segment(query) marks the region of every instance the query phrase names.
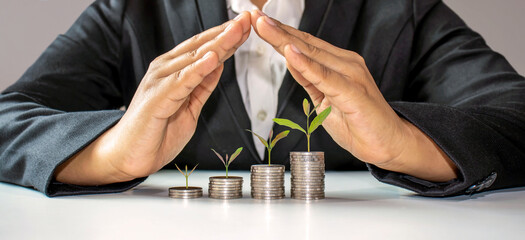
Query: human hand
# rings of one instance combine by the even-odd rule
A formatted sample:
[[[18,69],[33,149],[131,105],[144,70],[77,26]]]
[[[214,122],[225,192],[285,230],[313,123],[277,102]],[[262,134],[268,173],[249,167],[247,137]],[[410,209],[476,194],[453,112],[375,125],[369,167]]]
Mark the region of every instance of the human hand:
[[[454,165],[432,140],[409,122],[399,117],[385,100],[368,69],[363,58],[357,53],[336,47],[320,39],[281,23],[264,15],[260,11],[254,10],[251,14],[252,25],[259,36],[270,44],[282,55],[286,58],[288,69],[298,83],[303,86],[315,105],[319,105],[318,112],[332,105],[332,112],[325,121],[323,125],[335,142],[361,160],[385,169],[409,174],[426,179],[436,181],[445,181],[456,177]]]
[[[57,181],[83,185],[102,184],[126,181],[141,177],[147,176],[157,171],[179,154],[194,134],[202,107],[217,85],[223,69],[223,64],[248,37],[251,29],[249,12],[244,12],[235,19],[201,33],[183,42],[170,51],[158,57],[151,63],[132,100],[126,112],[120,121],[77,155],[58,168],[56,175]]]

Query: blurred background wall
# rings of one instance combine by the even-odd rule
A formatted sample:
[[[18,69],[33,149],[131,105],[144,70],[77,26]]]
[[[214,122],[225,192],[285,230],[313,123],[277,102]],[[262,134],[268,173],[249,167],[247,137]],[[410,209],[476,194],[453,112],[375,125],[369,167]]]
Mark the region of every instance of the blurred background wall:
[[[89,0],[0,0],[0,90],[4,89],[17,80],[51,42],[55,39],[58,34],[65,32],[84,9],[93,1]],[[525,0],[443,0],[447,4],[461,16],[471,28],[481,33],[492,48],[504,55],[521,75],[525,74],[525,29],[523,25],[525,21]]]

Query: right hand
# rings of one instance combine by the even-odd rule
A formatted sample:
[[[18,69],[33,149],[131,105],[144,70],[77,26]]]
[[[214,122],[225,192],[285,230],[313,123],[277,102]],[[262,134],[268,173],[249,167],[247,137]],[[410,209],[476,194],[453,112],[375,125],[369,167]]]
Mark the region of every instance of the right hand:
[[[147,176],[157,171],[167,164],[179,154],[194,134],[202,107],[217,85],[223,69],[223,64],[248,37],[251,29],[249,12],[244,12],[235,19],[201,33],[183,42],[170,51],[158,57],[151,63],[126,112],[119,122],[76,155],[60,166],[55,173],[56,179],[61,182],[80,185],[96,185],[127,181],[140,177]]]

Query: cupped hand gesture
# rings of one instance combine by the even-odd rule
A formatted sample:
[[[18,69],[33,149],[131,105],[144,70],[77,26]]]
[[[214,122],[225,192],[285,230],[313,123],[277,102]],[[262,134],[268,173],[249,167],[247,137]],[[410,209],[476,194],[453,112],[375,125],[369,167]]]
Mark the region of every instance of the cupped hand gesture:
[[[319,105],[317,113],[332,105],[332,112],[325,121],[323,125],[335,142],[361,160],[389,170],[402,172],[434,181],[446,181],[455,177],[455,166],[434,142],[417,128],[406,120],[399,117],[387,102],[378,88],[362,57],[357,53],[336,47],[320,39],[279,22],[267,16],[258,10],[253,10],[251,14],[252,25],[258,35],[272,46],[282,55],[286,58],[288,69],[298,83],[303,86],[315,105]]]
[[[223,69],[223,64],[248,37],[251,29],[249,12],[244,12],[235,19],[201,33],[183,42],[170,51],[158,57],[151,63],[132,100],[126,112],[120,121],[78,154],[60,166],[56,172],[56,177],[58,181],[75,184],[88,185],[127,181],[135,178],[147,176],[159,170],[178,155],[194,134],[202,107],[217,85]]]

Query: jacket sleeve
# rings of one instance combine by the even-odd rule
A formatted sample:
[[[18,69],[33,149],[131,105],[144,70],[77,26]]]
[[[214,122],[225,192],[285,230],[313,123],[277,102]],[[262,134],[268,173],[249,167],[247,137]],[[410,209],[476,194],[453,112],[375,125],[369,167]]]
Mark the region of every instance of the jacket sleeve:
[[[138,179],[130,182],[91,187],[70,185],[57,182],[52,178],[56,167],[79,151],[116,123],[124,113],[116,109],[122,106],[121,87],[119,83],[120,39],[124,6],[123,1],[108,0],[93,2],[65,34],[59,36],[17,82],[4,91],[0,97],[0,181],[12,183],[37,189],[49,196],[124,191],[140,183],[144,179]]]
[[[445,196],[476,193],[481,191],[512,187],[525,185],[525,80],[509,64],[504,57],[490,49],[479,35],[466,26],[464,22],[439,0],[434,5],[418,8],[418,3],[430,1],[414,1],[414,35],[410,71],[410,83],[407,87],[404,101],[392,102],[391,105],[398,114],[412,123],[434,140],[459,168],[459,178],[449,182],[443,183],[430,182],[403,174],[382,170],[374,166],[369,165],[373,175],[381,181],[410,189],[420,194],[428,196]]]

